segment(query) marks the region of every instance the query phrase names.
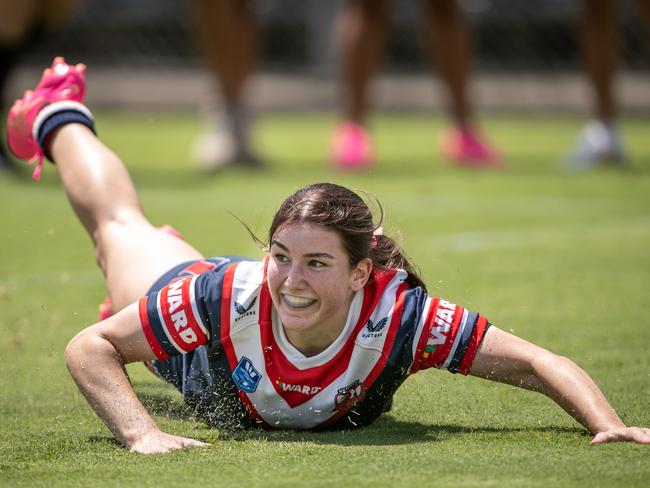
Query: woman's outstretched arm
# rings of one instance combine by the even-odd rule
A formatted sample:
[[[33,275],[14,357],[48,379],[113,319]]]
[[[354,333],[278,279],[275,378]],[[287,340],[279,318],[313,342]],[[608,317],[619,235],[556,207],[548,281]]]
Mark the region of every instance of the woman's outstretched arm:
[[[137,302],[127,307],[108,319],[84,330],[72,339],[65,350],[65,360],[68,368],[83,395],[93,409],[120,442],[132,451],[144,453],[162,453],[177,449],[194,446],[206,446],[207,444],[196,440],[167,434],[161,431],[138,399],[125,372],[124,365],[131,362],[148,360],[155,358],[140,326]]]
[[[591,444],[598,444],[606,442],[625,441],[650,444],[650,428],[626,427],[595,383],[582,369],[569,359],[556,355],[542,348],[492,326],[488,330],[469,373],[475,376],[539,392],[551,398],[576,420],[588,429],[595,436]]]

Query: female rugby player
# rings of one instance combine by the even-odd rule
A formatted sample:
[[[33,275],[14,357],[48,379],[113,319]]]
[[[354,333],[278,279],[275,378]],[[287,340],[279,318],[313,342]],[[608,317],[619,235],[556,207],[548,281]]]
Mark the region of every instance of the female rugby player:
[[[122,162],[95,136],[92,115],[83,104],[85,66],[70,66],[57,57],[36,88],[14,104],[8,117],[9,146],[18,157],[36,161],[39,173],[44,155],[55,163],[71,204],[92,240],[116,313],[77,334],[65,349],[65,361],[83,396],[120,442],[131,450],[150,454],[206,444],[161,431],[135,395],[124,370],[124,364],[144,360],[155,374],[177,386],[186,400],[212,424],[315,430],[367,426],[389,407],[394,393],[409,375],[433,367],[501,382],[539,392],[551,398],[594,435],[592,443],[619,441],[650,443],[650,429],[625,426],[590,377],[573,362],[492,326],[485,317],[446,300],[428,296],[425,285],[393,240],[381,233],[365,201],[345,187],[324,183],[301,188],[280,205],[264,242],[267,251],[262,261],[229,257],[207,258],[180,238],[155,228],[144,216],[132,182]]]

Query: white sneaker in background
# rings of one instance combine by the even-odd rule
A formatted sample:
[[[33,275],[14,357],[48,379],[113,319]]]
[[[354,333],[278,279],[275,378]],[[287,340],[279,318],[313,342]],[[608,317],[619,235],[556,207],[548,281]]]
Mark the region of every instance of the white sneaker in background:
[[[193,144],[191,152],[191,157],[199,168],[205,171],[214,171],[229,166],[261,167],[262,163],[260,159],[251,148],[250,137],[250,116],[244,108],[235,105],[228,110],[213,110],[203,113],[203,126],[202,133]]]
[[[622,141],[620,136],[614,124],[605,122],[598,120],[592,120],[583,128],[578,137],[574,148],[569,155],[569,168],[577,170],[581,170],[596,166],[610,164],[619,165],[623,163],[625,158]]]
[[[236,152],[236,146],[233,138],[226,128],[224,123],[217,122],[217,117],[211,117],[204,120],[202,132],[196,139],[192,145],[191,154],[192,159],[201,170],[208,171],[216,170],[233,164]]]

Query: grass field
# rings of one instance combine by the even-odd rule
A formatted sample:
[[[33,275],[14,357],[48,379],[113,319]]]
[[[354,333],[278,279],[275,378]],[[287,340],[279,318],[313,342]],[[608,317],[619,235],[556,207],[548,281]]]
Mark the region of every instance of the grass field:
[[[508,156],[508,169],[495,172],[475,172],[451,167],[435,157],[436,137],[443,121],[422,116],[382,115],[373,119],[379,165],[368,175],[340,175],[324,164],[332,117],[305,114],[267,115],[259,120],[258,141],[269,158],[268,170],[257,172],[237,170],[205,177],[187,163],[188,146],[198,127],[193,115],[97,114],[101,137],[126,161],[140,191],[147,215],[155,224],[172,223],[205,254],[260,255],[245,231],[225,210],[232,211],[262,235],[277,204],[294,189],[308,182],[330,180],[370,191],[380,198],[386,210],[386,232],[400,230],[407,252],[420,267],[432,292],[481,312],[497,325],[578,361],[597,381],[627,424],[650,425],[650,121],[627,119],[623,125],[633,167],[625,171],[601,169],[579,174],[568,174],[560,163],[582,121],[564,118],[497,117],[484,121],[492,136]],[[650,446],[616,444],[590,448],[588,434],[546,398],[509,387],[430,370],[410,378],[396,396],[393,411],[371,427],[357,432],[323,433],[212,430],[191,420],[174,390],[154,380],[139,364],[128,368],[136,390],[164,430],[209,441],[213,447],[158,456],[134,455],[119,446],[85,403],[66,371],[62,356],[67,341],[79,330],[93,322],[105,291],[88,239],[70,210],[52,167],[46,167],[42,183],[0,176],[0,229],[0,354],[4,362],[0,374],[0,486],[289,486],[545,486],[650,486]]]

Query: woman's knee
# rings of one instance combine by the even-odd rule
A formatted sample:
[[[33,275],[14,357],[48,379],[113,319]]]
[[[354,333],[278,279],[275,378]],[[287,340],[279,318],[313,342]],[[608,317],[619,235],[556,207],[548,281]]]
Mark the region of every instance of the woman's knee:
[[[151,225],[115,223],[106,229],[97,246],[97,260],[105,274],[111,298],[117,306],[125,306],[143,296],[157,279],[171,268],[184,262],[203,259],[203,255],[179,236],[178,232],[163,228],[157,228]]]

